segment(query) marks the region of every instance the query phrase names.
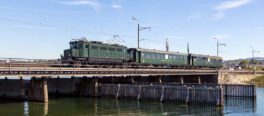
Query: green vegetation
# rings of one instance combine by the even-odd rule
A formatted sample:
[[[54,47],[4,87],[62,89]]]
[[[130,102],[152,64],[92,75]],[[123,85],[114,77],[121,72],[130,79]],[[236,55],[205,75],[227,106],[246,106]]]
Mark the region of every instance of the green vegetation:
[[[250,82],[252,83],[252,82],[256,84],[256,86],[263,87],[264,87],[264,75],[257,77],[256,78],[251,80]]]

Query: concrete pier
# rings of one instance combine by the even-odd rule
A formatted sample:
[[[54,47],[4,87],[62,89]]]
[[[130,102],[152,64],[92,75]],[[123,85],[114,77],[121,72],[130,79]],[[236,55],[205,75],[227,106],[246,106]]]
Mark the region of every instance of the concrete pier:
[[[38,79],[33,77],[30,82],[30,86],[28,98],[29,101],[33,101],[48,102],[48,94],[47,79],[45,77]]]
[[[47,79],[48,87],[48,91],[49,89],[48,93],[51,95],[57,95],[55,96],[61,95],[72,96],[76,95],[76,85],[78,81],[77,78],[71,77],[73,78],[67,79],[69,78],[60,78],[59,76],[56,78],[49,78]]]
[[[82,96],[86,96],[97,97],[98,95],[98,79],[96,78],[88,78],[84,77],[82,78],[81,79],[79,85],[78,92],[79,90],[79,95]]]

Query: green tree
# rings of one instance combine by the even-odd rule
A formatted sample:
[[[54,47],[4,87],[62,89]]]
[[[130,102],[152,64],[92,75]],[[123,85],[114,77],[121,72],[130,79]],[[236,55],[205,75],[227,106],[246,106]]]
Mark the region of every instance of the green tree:
[[[247,60],[243,60],[239,63],[239,67],[240,66],[243,68],[247,68],[248,64],[249,66],[249,61]]]

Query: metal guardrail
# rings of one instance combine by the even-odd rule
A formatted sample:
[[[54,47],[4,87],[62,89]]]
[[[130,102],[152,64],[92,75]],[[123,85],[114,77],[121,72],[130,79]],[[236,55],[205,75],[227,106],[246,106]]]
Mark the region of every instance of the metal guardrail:
[[[142,69],[122,68],[73,68],[67,67],[69,68],[61,67],[0,67],[0,75],[39,75],[43,74],[47,75],[51,75],[56,74],[54,75],[62,74],[60,75],[83,74],[98,74],[96,75],[105,74],[147,74],[152,75],[150,74],[157,75],[182,75],[191,74],[193,75],[198,74],[196,75],[202,74],[215,75],[219,72],[216,70],[200,70],[188,69],[190,70],[182,69]]]

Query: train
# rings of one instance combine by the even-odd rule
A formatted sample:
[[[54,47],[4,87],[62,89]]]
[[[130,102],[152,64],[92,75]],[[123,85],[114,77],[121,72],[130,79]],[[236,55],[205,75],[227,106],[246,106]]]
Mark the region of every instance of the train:
[[[61,59],[64,63],[68,63],[73,64],[71,63],[78,62],[79,64],[102,65],[113,65],[136,66],[144,66],[159,67],[182,68],[222,68],[222,58],[220,57],[205,55],[188,53],[184,53],[168,51],[157,50],[153,49],[133,48],[129,48],[125,46],[117,44],[109,44],[98,41],[89,41],[85,39],[79,39],[77,40],[73,40],[69,42],[70,48],[63,51],[65,52],[61,55]]]

